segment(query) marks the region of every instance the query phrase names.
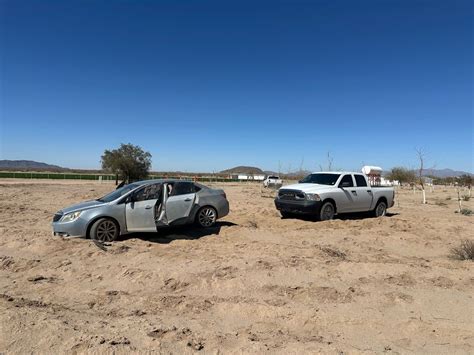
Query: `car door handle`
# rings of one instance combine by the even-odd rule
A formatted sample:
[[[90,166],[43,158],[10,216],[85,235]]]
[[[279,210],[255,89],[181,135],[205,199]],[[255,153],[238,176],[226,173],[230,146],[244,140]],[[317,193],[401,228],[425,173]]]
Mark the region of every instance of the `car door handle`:
[[[353,194],[357,194],[355,190],[351,190],[351,191]]]
[[[188,202],[192,200],[191,198],[187,198],[183,201]]]
[[[147,205],[146,204],[145,209],[150,209],[153,207],[151,205]]]
[[[371,194],[372,194],[372,191],[371,190],[367,190],[368,193]]]

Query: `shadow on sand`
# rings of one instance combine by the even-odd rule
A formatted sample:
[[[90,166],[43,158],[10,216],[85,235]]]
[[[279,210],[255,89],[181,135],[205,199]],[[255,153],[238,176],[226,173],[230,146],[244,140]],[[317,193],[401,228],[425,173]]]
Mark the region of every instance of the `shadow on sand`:
[[[358,220],[375,218],[371,213],[367,212],[362,212],[358,213],[349,213],[336,215],[333,220]],[[296,214],[294,215],[286,218],[282,217],[281,219],[298,219],[306,221],[317,221],[316,217],[312,215],[306,215],[302,214],[300,215]],[[391,213],[387,212],[385,216],[390,218],[391,217],[398,215],[398,213]]]
[[[193,240],[212,235],[219,235],[222,227],[229,226],[235,226],[238,224],[226,221],[217,221],[214,227],[207,228],[203,228],[192,225],[168,227],[160,229],[157,233],[133,233],[125,235],[119,237],[118,241],[123,241],[135,238],[150,242],[156,243],[167,244],[175,240]]]

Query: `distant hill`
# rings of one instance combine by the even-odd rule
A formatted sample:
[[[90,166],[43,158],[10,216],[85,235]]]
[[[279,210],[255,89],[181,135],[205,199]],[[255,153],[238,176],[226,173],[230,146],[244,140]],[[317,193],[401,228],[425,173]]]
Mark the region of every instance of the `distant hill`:
[[[22,171],[20,170],[37,171],[65,171],[69,170],[69,169],[58,166],[45,163],[28,160],[0,160],[0,169],[11,170],[15,170]]]
[[[423,173],[423,175],[428,176],[432,176],[440,178],[453,177],[457,177],[463,175],[469,175],[474,176],[474,174],[463,171],[457,171],[450,169],[425,169]]]
[[[251,174],[265,174],[260,168],[247,166],[238,166],[233,168],[221,171],[220,173],[223,174],[234,174],[238,173]]]

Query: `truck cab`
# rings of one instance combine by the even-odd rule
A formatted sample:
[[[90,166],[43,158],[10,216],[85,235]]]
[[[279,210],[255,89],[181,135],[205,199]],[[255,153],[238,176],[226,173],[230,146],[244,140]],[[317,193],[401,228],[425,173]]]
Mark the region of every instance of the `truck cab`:
[[[279,176],[273,175],[268,175],[263,182],[263,185],[265,188],[270,187],[279,188],[282,186],[283,182],[280,178]]]

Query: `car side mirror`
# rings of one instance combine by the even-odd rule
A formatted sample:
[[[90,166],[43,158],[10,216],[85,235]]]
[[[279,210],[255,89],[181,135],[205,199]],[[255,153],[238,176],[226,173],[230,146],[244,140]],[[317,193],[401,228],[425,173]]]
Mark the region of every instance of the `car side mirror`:
[[[339,187],[343,188],[348,187],[350,187],[350,183],[348,182],[342,182]]]

